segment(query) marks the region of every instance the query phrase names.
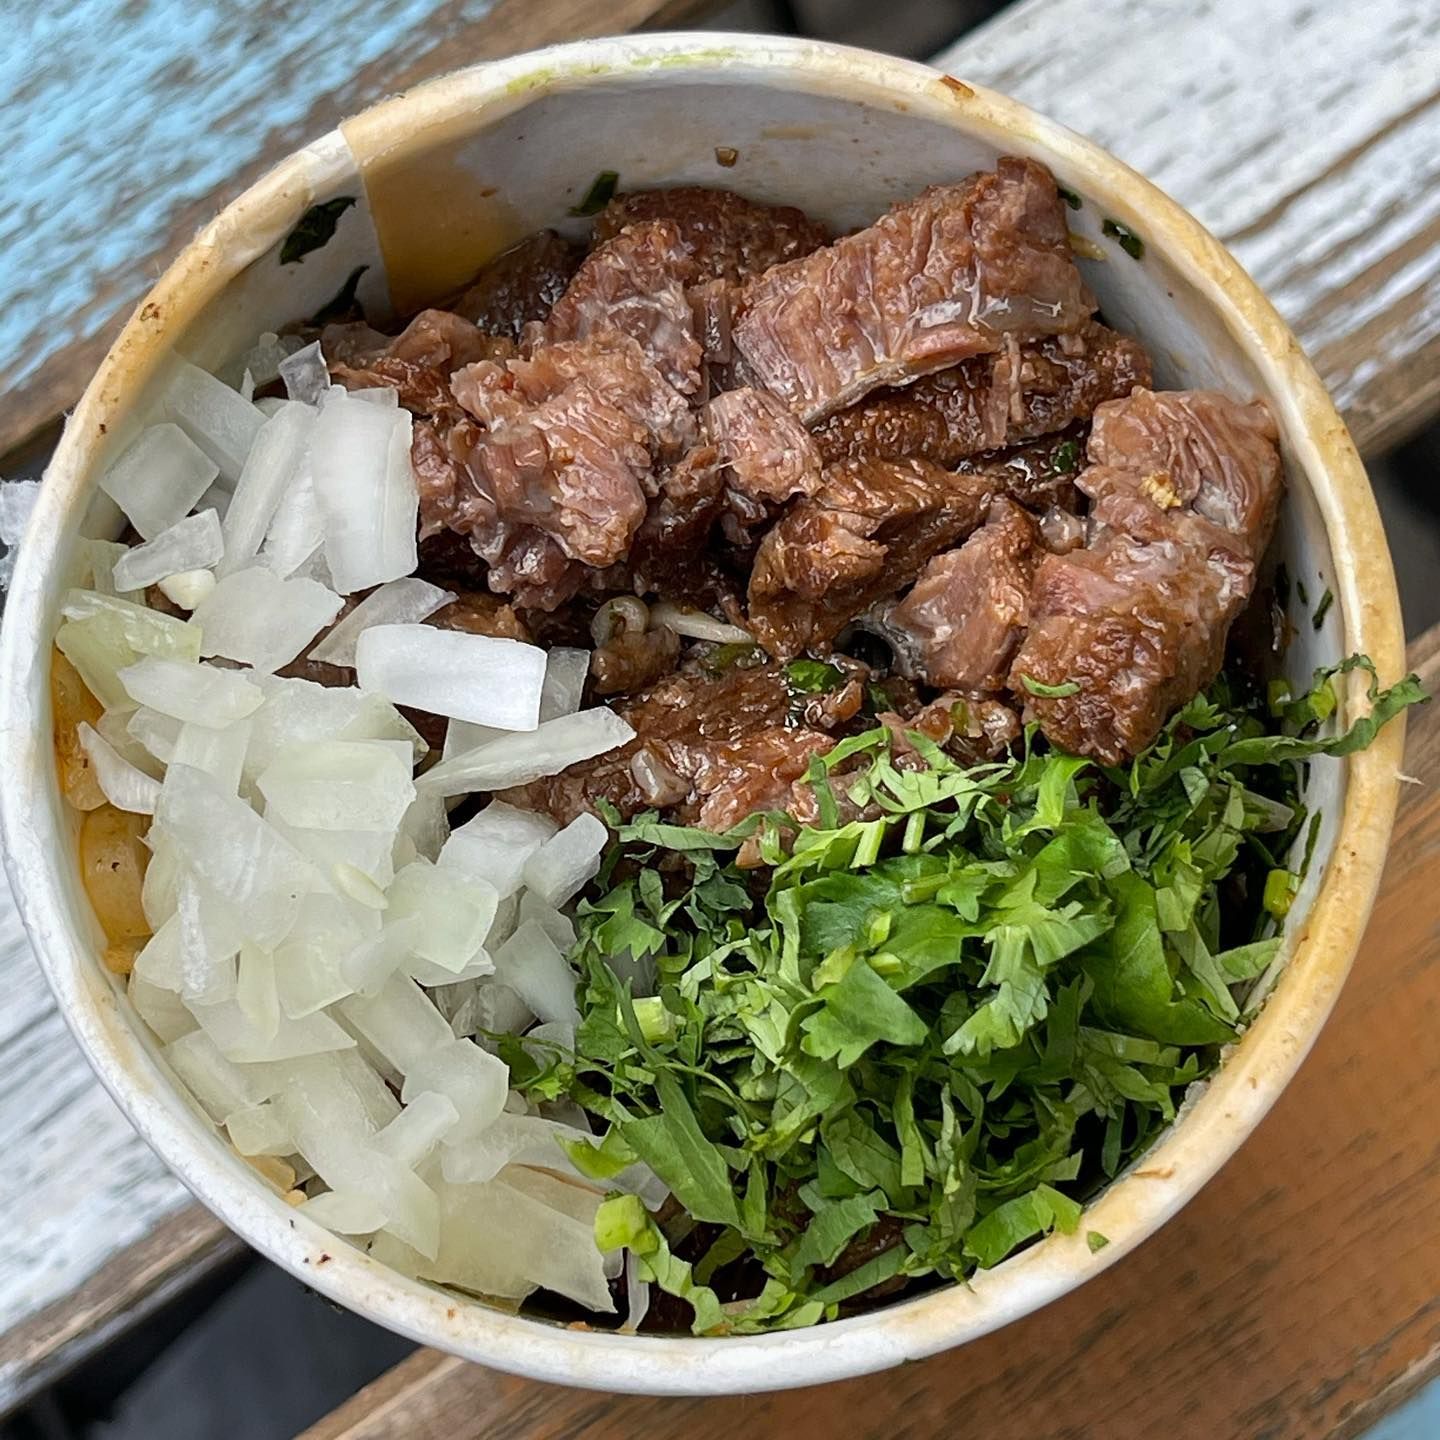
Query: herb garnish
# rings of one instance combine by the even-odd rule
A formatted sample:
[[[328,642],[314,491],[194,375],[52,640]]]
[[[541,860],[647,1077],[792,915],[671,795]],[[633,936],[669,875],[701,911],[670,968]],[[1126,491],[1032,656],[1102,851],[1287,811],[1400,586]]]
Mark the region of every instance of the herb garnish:
[[[1072,438],[1064,441],[1056,447],[1052,460],[1053,472],[1059,474],[1071,473],[1079,468],[1081,453],[1079,442]]]
[[[826,662],[802,658],[791,662],[785,666],[784,674],[786,686],[792,695],[815,695],[829,692],[844,684],[845,674],[837,667]]]
[[[1327,587],[1320,599],[1312,616],[1312,626],[1317,632],[1321,629],[1325,618],[1333,603],[1334,597],[1332,590]]]
[[[1110,768],[1050,749],[1032,728],[1018,754],[967,769],[917,732],[908,738],[928,769],[897,766],[885,728],[845,739],[810,765],[821,825],[801,828],[783,814],[754,815],[724,836],[642,817],[621,826],[579,920],[580,1013],[574,1053],[505,1043],[514,1083],[537,1099],[573,1098],[609,1127],[584,1164],[601,1176],[643,1159],[666,1182],[691,1219],[668,1232],[630,1195],[607,1200],[595,1222],[601,1248],[631,1250],[639,1275],[692,1305],[696,1333],[744,1333],[816,1323],[884,1281],[963,1278],[1051,1231],[1075,1232],[1085,1200],[1149,1145],[1246,1021],[1247,996],[1280,945],[1262,905],[1299,883],[1283,863],[1313,836],[1296,761],[1358,749],[1396,711],[1426,698],[1413,675],[1382,693],[1367,658],[1353,657],[1270,716],[1264,696],[1221,681],[1180,710],[1153,745],[1129,764]],[[1355,668],[1370,672],[1371,712],[1338,737],[1314,734],[1334,708],[1334,677]],[[771,868],[763,873],[735,864],[742,842]],[[857,1266],[837,1263],[860,1241]]]
[[[344,211],[356,203],[355,196],[342,196],[310,207],[282,243],[279,260],[282,265],[302,260],[304,256],[324,246],[333,236]]]
[[[1025,689],[1032,695],[1048,698],[1064,698],[1078,693],[1081,687],[1075,680],[1052,685],[1037,680],[1028,675],[1022,674],[1019,678]]]
[[[615,195],[619,180],[618,172],[611,170],[598,172],[583,199],[575,206],[570,208],[569,215],[577,217],[586,217],[595,215],[605,207]]]
[[[1122,249],[1134,259],[1140,260],[1144,253],[1144,242],[1136,233],[1115,220],[1107,218],[1102,221],[1102,234],[1115,239]]]

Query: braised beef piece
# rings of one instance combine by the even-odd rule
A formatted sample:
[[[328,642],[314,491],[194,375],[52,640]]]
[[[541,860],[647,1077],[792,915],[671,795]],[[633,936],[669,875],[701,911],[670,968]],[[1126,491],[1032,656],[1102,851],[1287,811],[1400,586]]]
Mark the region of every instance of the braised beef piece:
[[[444,310],[430,309],[421,311],[397,337],[383,337],[366,325],[326,327],[321,336],[321,348],[329,363],[332,379],[350,390],[385,387],[395,388],[401,404],[420,416],[457,411],[449,383],[451,372],[477,361],[502,359],[515,352],[512,342],[487,335],[465,319]]]
[[[519,604],[553,610],[586,582],[586,567],[606,567],[624,559],[645,512],[656,456],[681,451],[694,434],[694,419],[682,397],[663,379],[632,338],[612,333],[585,340],[539,345],[528,358],[472,365],[452,377],[455,396],[486,429],[475,436],[462,465],[454,467],[455,486],[447,496],[427,490],[422,501],[422,532],[438,514],[451,528],[470,534],[473,547],[490,565],[489,588],[513,596]]]
[[[1098,410],[1088,452],[1093,464],[1079,478],[1080,488],[1098,498],[1092,512],[1093,539],[1084,547],[1040,560],[1030,598],[1031,627],[1011,669],[1011,688],[1053,744],[1115,765],[1153,740],[1169,714],[1211,680],[1221,665],[1227,631],[1253,589],[1255,565],[1273,530],[1283,486],[1275,425],[1261,402],[1246,405],[1210,392],[1139,392]],[[1035,695],[1029,683],[1071,693]]]
[[[975,357],[902,388],[885,388],[822,421],[814,432],[825,461],[855,456],[883,458],[921,457],[945,466],[1058,431],[1089,417],[1098,404],[1128,395],[1134,386],[1151,384],[1150,359],[1139,342],[1093,321],[1077,333],[1047,337]]]
[[[632,338],[667,382],[685,396],[699,391],[702,350],[686,288],[695,277],[695,266],[676,226],[665,220],[631,225],[590,252],[545,320],[526,336],[531,347],[621,334]]]
[[[773,517],[780,504],[795,497],[814,495],[821,485],[821,464],[813,438],[777,397],[766,391],[743,387],[716,396],[705,408],[706,431],[721,460],[726,505],[739,530],[735,537],[743,543],[749,529]]]
[[[904,384],[976,356],[999,352],[1010,335],[1020,341],[1081,330],[1095,306],[1071,257],[1062,203],[1049,172],[1033,161],[1007,157],[996,168],[953,185],[931,187],[914,199],[896,206],[873,226],[748,281],[734,329],[734,344],[765,387],[775,392],[807,423],[817,422],[883,386]]]
[[[772,654],[786,659],[832,640],[849,620],[912,582],[930,556],[955,544],[980,523],[993,491],[986,476],[957,474],[915,459],[902,461],[846,461],[826,468],[819,492],[796,503],[764,536],[757,551],[749,585],[749,621],[756,638]]]
[[[986,522],[959,547],[931,559],[908,595],[890,613],[890,623],[912,635],[920,654],[923,677],[937,688],[974,692],[998,692],[1005,688],[1010,662],[1024,633],[1028,617],[1028,594],[1041,547],[1039,530],[1031,515],[1004,497],[993,502]]]
[[[571,280],[585,255],[584,247],[564,239],[551,230],[542,230],[504,251],[486,264],[466,289],[446,307],[490,334],[518,341],[526,324],[544,319]]]
[[[627,226],[659,219],[673,224],[693,258],[698,278],[736,281],[762,273],[773,266],[807,255],[828,242],[827,231],[796,208],[764,205],[727,190],[690,186],[628,193],[615,197],[596,218],[594,234],[597,241],[608,241]]]
[[[641,694],[613,704],[636,730],[636,738],[622,748],[505,795],[513,803],[544,810],[563,824],[605,799],[627,817],[652,806],[670,810],[677,821],[723,831],[756,810],[787,809],[795,800],[791,788],[807,774],[810,757],[832,748],[835,738],[806,723],[795,724],[794,703],[780,666],[767,664],[750,668],[732,668],[717,676],[692,671],[672,674]]]
[[[640,631],[622,629],[592,651],[590,673],[596,695],[606,696],[637,691],[654,682],[674,669],[679,658],[680,638],[676,632],[664,626],[656,626]]]
[[[1083,425],[1074,425],[1063,431],[1005,449],[980,455],[961,463],[957,468],[986,475],[992,480],[997,493],[1002,493],[1033,511],[1042,511],[1052,508],[1073,512],[1079,508],[1080,497],[1075,482],[1083,464],[1086,436]]]
[[[525,623],[512,607],[499,596],[466,589],[457,594],[456,599],[433,613],[424,623],[436,628],[529,642],[532,638]]]

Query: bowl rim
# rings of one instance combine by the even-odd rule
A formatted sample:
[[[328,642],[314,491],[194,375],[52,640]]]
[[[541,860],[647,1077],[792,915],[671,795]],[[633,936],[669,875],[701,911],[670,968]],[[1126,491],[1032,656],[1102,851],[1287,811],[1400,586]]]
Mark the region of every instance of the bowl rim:
[[[1136,1171],[1116,1181],[1085,1212],[1111,1243],[1092,1254],[1083,1232],[1046,1240],[972,1281],[813,1329],[717,1339],[581,1331],[471,1303],[392,1272],[291,1209],[214,1144],[127,1024],[82,923],[67,907],[49,717],[50,623],[65,525],[76,523],[93,488],[86,479],[107,432],[178,333],[232,278],[291,228],[345,138],[362,166],[400,138],[493,106],[497,114],[559,90],[632,83],[647,73],[673,80],[737,76],[759,86],[793,85],[903,110],[1042,155],[1102,197],[1114,216],[1138,227],[1224,322],[1288,418],[1298,465],[1309,475],[1332,550],[1345,650],[1370,653],[1385,684],[1402,674],[1404,645],[1393,572],[1374,496],[1344,424],[1296,339],[1238,263],[1180,206],[1101,148],[1010,98],[917,63],[846,47],[782,37],[681,32],[576,42],[455,71],[380,103],[270,170],[196,236],[137,307],[66,424],[21,551],[0,634],[0,826],[15,902],[59,1007],[92,1067],[141,1135],[202,1202],[254,1247],[324,1295],[419,1342],[529,1378],[599,1389],[654,1394],[714,1394],[779,1389],[862,1375],[977,1338],[1048,1303],[1125,1256],[1189,1200],[1250,1134],[1303,1060],[1346,977],[1380,880],[1398,788],[1404,721],[1387,726],[1371,747],[1349,758],[1334,859],[1294,942],[1284,979],[1224,1065]]]

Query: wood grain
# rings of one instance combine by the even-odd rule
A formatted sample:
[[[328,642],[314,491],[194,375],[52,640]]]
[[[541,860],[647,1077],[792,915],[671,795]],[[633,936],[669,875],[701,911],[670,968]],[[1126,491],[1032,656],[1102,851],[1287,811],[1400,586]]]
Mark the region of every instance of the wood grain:
[[[369,103],[452,68],[570,39],[685,23],[715,7],[715,0],[394,0],[382,6],[354,0],[300,7],[274,0],[239,6],[224,0],[97,0],[75,7],[24,6],[14,17],[20,32],[0,53],[0,111],[9,147],[0,175],[0,256],[4,256],[0,314],[0,456],[16,447],[76,401],[129,310],[198,227],[277,160]]]
[[[1381,0],[1365,5],[1316,4],[1311,0],[1199,0],[1183,6],[1131,0],[1024,0],[935,59],[954,74],[1010,93],[1100,142],[1172,194],[1233,249],[1298,334],[1346,415],[1361,449],[1376,454],[1440,413],[1440,7],[1431,0]]]
[[[1440,1370],[1440,1057],[1433,1038],[1440,1026],[1440,931],[1434,899],[1440,852],[1440,706],[1431,705],[1412,718],[1406,769],[1421,781],[1405,794],[1382,896],[1338,1009],[1294,1082],[1248,1143],[1174,1221],[1115,1268],[1045,1310],[967,1347],[878,1376],[823,1388],[720,1400],[654,1400],[571,1391],[505,1376],[421,1350],[304,1435],[304,1440],[514,1440],[537,1436],[710,1440],[807,1434],[925,1440],[966,1427],[982,1416],[985,1440],[1154,1440],[1158,1437],[1243,1437],[1247,1440],[1349,1440]],[[1412,646],[1412,661],[1433,690],[1440,677],[1439,626]]]

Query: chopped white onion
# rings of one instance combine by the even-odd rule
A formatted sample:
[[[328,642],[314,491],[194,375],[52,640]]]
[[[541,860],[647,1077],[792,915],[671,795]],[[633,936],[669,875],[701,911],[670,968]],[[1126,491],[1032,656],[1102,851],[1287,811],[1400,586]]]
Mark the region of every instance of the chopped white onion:
[[[235,391],[214,376],[187,361],[176,360],[161,400],[168,418],[176,422],[211,460],[227,483],[239,479],[244,462],[266,417]],[[181,513],[190,510],[194,497]]]
[[[328,366],[322,352],[320,343],[316,341],[297,349],[278,363],[278,373],[284,384],[290,400],[309,406],[318,406],[324,398],[330,386]]]
[[[226,1058],[204,1030],[196,1030],[172,1042],[161,1053],[192,1094],[216,1122],[222,1123],[232,1114],[254,1104],[258,1097],[253,1084],[242,1070]]]
[[[295,1152],[295,1140],[288,1130],[279,1109],[270,1100],[263,1100],[234,1111],[226,1118],[225,1123],[231,1144],[241,1156],[269,1155],[274,1156],[287,1156]]]
[[[277,1036],[281,1019],[273,952],[247,944],[241,946],[237,967],[236,1002],[241,1012],[254,1028],[255,1035],[264,1041],[273,1041]]]
[[[528,890],[557,907],[572,898],[599,870],[601,857],[608,840],[608,829],[597,817],[586,811],[548,840],[526,860],[524,868],[524,882]]]
[[[453,1040],[449,1025],[434,1004],[411,979],[397,974],[391,976],[373,997],[358,995],[340,1001],[338,1008],[348,1025],[361,1035],[386,1062],[402,1075],[427,1054]]]
[[[128,550],[116,560],[112,574],[113,581],[118,588],[130,591],[139,590],[183,572],[203,570],[219,561],[223,552],[222,530],[218,517],[213,510],[204,510],[179,520],[147,542]]]
[[[537,895],[527,891],[522,894],[519,913],[519,922],[534,920],[564,954],[568,954],[574,949],[578,938],[573,922],[557,908]]]
[[[450,973],[452,977],[464,970],[480,951],[496,912],[499,897],[494,887],[485,881],[418,859],[402,869],[388,888],[389,919],[396,923],[413,916],[420,922],[412,947],[413,953]]]
[[[406,1073],[401,1099],[408,1105],[424,1092],[433,1091],[450,1099],[457,1111],[457,1119],[447,1138],[447,1144],[462,1143],[479,1135],[502,1114],[509,1086],[509,1066],[467,1039],[456,1039],[416,1059]]]
[[[447,760],[458,754],[474,749],[513,732],[490,726],[480,725],[457,719],[448,719],[442,750],[442,759]]]
[[[386,1214],[384,1207],[363,1193],[351,1190],[330,1190],[310,1198],[298,1207],[299,1212],[337,1234],[351,1236],[368,1234],[380,1229],[385,1224]]]
[[[579,1014],[575,999],[576,977],[564,955],[536,921],[524,921],[494,955],[496,979],[513,989],[540,1020],[579,1024]]]
[[[210,666],[190,664],[151,655],[124,669],[118,674],[126,693],[138,704],[181,721],[220,729],[254,714],[264,700],[264,693],[240,672]]]
[[[296,1020],[280,1016],[272,1034],[267,1034],[244,1014],[236,999],[213,1005],[191,1004],[192,1012],[225,1057],[240,1064],[293,1060],[353,1047],[355,1040],[327,1015],[315,1014]]]
[[[290,486],[281,496],[260,552],[259,560],[283,579],[297,572],[320,553],[324,538],[324,524],[311,477],[308,451],[298,468]]]
[[[304,458],[314,421],[314,412],[305,405],[289,404],[264,421],[247,456],[223,520],[224,555],[216,571],[220,578],[251,565],[275,517],[281,498],[293,484]]]
[[[572,1172],[574,1168],[561,1142],[589,1141],[588,1132],[543,1117],[501,1113],[486,1126],[474,1133],[456,1133],[448,1137],[442,1157],[442,1170],[446,1180],[456,1184],[484,1183],[494,1178],[510,1163],[525,1164]]]
[[[56,633],[56,644],[80,673],[87,686],[106,708],[129,708],[130,700],[117,672],[146,655],[178,660],[197,660],[202,639],[200,627],[95,591],[69,591],[61,611],[67,618]]]
[[[182,725],[178,719],[147,706],[142,705],[129,715],[127,722],[127,730],[137,743],[164,765],[171,763]]]
[[[78,738],[101,790],[109,802],[118,809],[140,814],[154,814],[160,791],[160,782],[132,764],[122,756],[89,724],[82,721],[78,727]]]
[[[743,644],[753,643],[753,636],[742,628],[717,619],[702,611],[668,602],[660,602],[651,607],[650,616],[652,625],[667,627],[681,636],[720,643]]]
[[[179,851],[213,889],[239,909],[248,935],[256,944],[273,946],[282,940],[296,917],[302,896],[318,878],[309,862],[260,818],[249,805],[224,791],[210,775],[181,765],[172,765],[166,775],[156,812],[156,824],[173,839]]]
[[[419,624],[382,624],[363,630],[356,643],[356,675],[361,688],[428,712],[513,731],[535,730],[547,665],[543,649],[514,640],[439,629]]]
[[[327,392],[314,427],[310,450],[311,481],[324,523],[325,556],[338,591],[347,594],[411,574],[417,566],[416,538],[418,493],[410,461],[411,415],[404,408],[386,409],[334,389]]]
[[[172,603],[184,610],[192,610],[214,590],[216,583],[214,573],[208,569],[186,570],[157,581],[159,589]]]
[[[282,580],[266,567],[255,566],[226,575],[196,609],[192,618],[203,630],[202,654],[236,660],[269,673],[292,661],[337,614],[343,603],[340,596],[311,580],[297,578]]]
[[[188,514],[216,477],[218,465],[176,425],[167,422],[144,429],[99,479],[100,488],[113,498],[145,541],[156,538]]]
[[[591,652],[582,649],[567,647],[554,647],[547,652],[546,670],[540,705],[539,719],[543,722],[580,710],[584,687],[589,671]]]
[[[179,936],[179,990],[187,1002],[218,1003],[239,993],[236,958],[244,943],[245,933],[236,910],[206,885],[201,878],[182,869],[176,878],[176,920]]]
[[[355,668],[356,642],[361,633],[375,625],[419,623],[454,599],[454,594],[414,576],[407,576],[387,583],[377,588],[339,621],[311,652],[310,659],[341,667]]]
[[[480,791],[493,791],[524,784],[562,771],[571,765],[614,749],[635,737],[633,727],[608,707],[600,706],[547,721],[531,732],[512,734],[439,763],[417,779],[417,790],[451,796]]]
[[[374,1136],[375,1149],[411,1170],[421,1164],[437,1144],[446,1139],[460,1121],[460,1111],[448,1096],[435,1091],[421,1090],[411,1094],[400,1114]]]
[[[198,1029],[197,1023],[175,991],[153,984],[133,970],[127,984],[127,995],[137,1014],[164,1045]]]
[[[439,865],[487,883],[503,898],[511,895],[519,889],[527,860],[555,834],[557,826],[548,816],[514,807],[500,801],[493,801],[472,819],[452,832],[440,852]]]
[[[353,830],[395,832],[415,796],[410,745],[402,741],[362,741],[330,740],[302,742],[285,747],[256,781],[265,798],[267,817],[272,813],[294,827],[335,831]]]

